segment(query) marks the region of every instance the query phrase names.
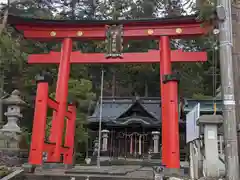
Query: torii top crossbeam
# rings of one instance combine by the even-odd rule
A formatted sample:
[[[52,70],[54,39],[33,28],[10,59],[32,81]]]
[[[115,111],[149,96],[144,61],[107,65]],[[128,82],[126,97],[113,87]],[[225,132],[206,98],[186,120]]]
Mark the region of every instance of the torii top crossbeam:
[[[19,17],[10,15],[8,19],[8,23],[15,26],[16,29],[20,31],[24,31],[24,36],[27,38],[42,40],[49,40],[54,38],[61,39],[67,37],[78,39],[88,39],[92,40],[97,39],[106,39],[106,25],[123,25],[123,37],[129,39],[157,38],[160,36],[165,35],[169,36],[172,38],[180,38],[186,36],[198,35],[202,35],[208,32],[208,28],[202,26],[202,22],[196,20],[196,16],[184,16],[176,18],[164,18],[150,19],[128,20],[117,20],[119,21],[106,20],[53,20],[35,19]]]

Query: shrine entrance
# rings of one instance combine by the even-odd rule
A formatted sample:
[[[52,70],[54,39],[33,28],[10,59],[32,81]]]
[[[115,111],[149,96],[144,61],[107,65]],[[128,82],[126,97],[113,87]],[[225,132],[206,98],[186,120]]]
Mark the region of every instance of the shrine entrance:
[[[139,159],[143,159],[149,157],[147,156],[150,149],[152,138],[151,139],[151,134],[146,133],[130,132],[126,132],[124,133],[119,133],[117,137],[119,153],[118,152],[118,157],[134,158]]]
[[[161,113],[159,110],[161,107],[160,99],[156,97],[118,97],[103,97],[102,104],[102,131],[101,152],[101,157],[104,156],[104,159],[124,159],[134,161],[157,159],[160,162],[162,158],[162,142]],[[88,156],[91,157],[93,153],[93,149],[95,140],[98,139],[99,123],[99,117],[100,103],[97,103],[93,114],[88,117],[87,126],[89,131]],[[181,137],[185,136],[185,130],[184,121],[179,121],[180,147],[182,151],[185,147],[185,139]],[[185,160],[185,154],[180,154],[181,160]],[[180,117],[181,119],[185,117]]]
[[[122,129],[118,129],[116,132],[116,129],[106,130],[105,128],[102,132],[103,136],[102,137],[103,140],[101,144],[101,157],[104,157],[112,159],[137,159],[139,160],[148,159],[150,154],[151,155],[155,154],[158,156],[157,159],[161,160],[160,152],[161,154],[159,146],[161,146],[160,143],[156,144],[159,147],[155,148],[154,147],[153,136],[152,132],[145,132],[139,133],[140,129],[138,128],[139,129],[133,128],[137,126],[135,124],[132,129],[126,129],[128,128]],[[91,137],[91,139],[89,143],[89,156],[92,157],[93,155],[93,151],[92,153],[94,141]],[[160,132],[157,132],[158,139],[159,141],[160,135],[159,137]],[[94,136],[94,132],[93,132],[89,134]],[[96,136],[96,132],[95,132],[95,138]]]
[[[162,157],[163,164],[170,168],[180,168],[179,142],[178,89],[178,76],[172,73],[171,62],[187,62],[206,61],[207,57],[205,52],[184,52],[181,50],[171,51],[170,44],[170,40],[174,38],[183,38],[191,36],[197,36],[207,34],[209,27],[203,26],[203,22],[196,21],[196,17],[190,16],[171,18],[135,20],[107,21],[94,21],[84,20],[76,21],[32,19],[14,16],[8,16],[8,23],[13,26],[19,31],[24,33],[25,38],[43,41],[58,40],[62,41],[62,47],[61,52],[51,52],[48,54],[30,55],[28,62],[33,64],[42,63],[59,63],[59,68],[56,95],[56,100],[48,98],[48,77],[44,74],[38,77],[38,85],[36,99],[34,119],[30,152],[29,163],[35,165],[42,164],[42,155],[44,151],[48,153],[48,162],[59,162],[63,154],[65,164],[73,164],[73,159],[74,137],[76,113],[76,105],[67,103],[68,89],[68,83],[71,63],[160,63],[161,72],[160,83],[161,81],[162,127]],[[129,39],[153,39],[159,41],[159,49],[150,51],[145,53],[123,53],[123,42]],[[72,52],[73,40],[107,40],[107,54],[97,53],[89,53]],[[50,137],[48,142],[44,142],[45,137],[46,115],[48,106],[54,110],[52,121],[52,127]],[[68,117],[64,146],[62,142],[65,116]],[[65,110],[68,106],[68,111]]]

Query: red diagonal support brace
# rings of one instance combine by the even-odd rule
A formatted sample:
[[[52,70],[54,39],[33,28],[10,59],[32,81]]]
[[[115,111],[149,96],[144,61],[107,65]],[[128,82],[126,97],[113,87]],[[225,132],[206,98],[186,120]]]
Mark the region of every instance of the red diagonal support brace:
[[[65,144],[65,146],[70,147],[68,151],[65,153],[64,154],[64,164],[66,164],[71,165],[73,162],[74,143],[75,131],[76,114],[76,106],[72,105],[69,105],[68,110],[70,113],[71,111],[71,116],[68,117],[68,120],[66,126]]]
[[[145,53],[124,53],[122,57],[123,58],[113,58],[109,59],[105,57],[105,54],[101,53],[82,53],[78,51],[74,52],[71,53],[71,63],[90,64],[111,63],[115,64],[116,63],[159,63],[160,55],[159,50],[151,50]],[[201,61],[203,62],[207,60],[207,53],[205,52],[184,52],[181,50],[172,50],[171,53],[171,61],[174,62],[197,62]],[[33,64],[47,64],[45,63],[51,64],[55,64],[60,62],[61,53],[59,52],[51,52],[48,54],[35,54],[29,55],[28,59],[28,63]]]

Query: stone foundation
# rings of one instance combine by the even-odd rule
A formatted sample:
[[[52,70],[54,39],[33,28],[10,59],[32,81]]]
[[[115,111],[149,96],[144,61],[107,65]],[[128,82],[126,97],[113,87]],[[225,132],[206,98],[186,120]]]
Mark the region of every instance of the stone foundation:
[[[0,149],[0,166],[8,166],[6,167],[20,166],[27,161],[28,153],[27,151],[8,149]]]

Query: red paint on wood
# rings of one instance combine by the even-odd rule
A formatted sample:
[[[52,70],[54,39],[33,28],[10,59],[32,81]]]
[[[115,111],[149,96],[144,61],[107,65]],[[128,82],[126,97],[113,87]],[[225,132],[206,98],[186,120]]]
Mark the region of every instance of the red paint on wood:
[[[52,109],[56,112],[58,111],[58,109],[59,103],[56,101],[50,98],[48,98],[47,104],[48,102],[48,107]],[[72,118],[72,113],[69,111],[66,112],[66,116],[68,119]]]
[[[163,83],[163,91],[162,95],[164,98],[164,102],[166,109],[163,111],[167,113],[162,116],[162,117],[166,124],[166,127],[164,123],[163,129],[164,128],[166,128],[167,136],[165,136],[164,141],[164,142],[168,142],[167,143],[165,151],[167,152],[166,157],[166,164],[167,168],[180,168],[180,164],[179,135],[179,129],[178,102],[178,83],[175,81],[170,81],[166,83]],[[161,52],[162,59],[161,63],[162,67],[161,70],[163,70],[162,75],[170,75],[172,74],[171,63],[171,57],[170,40],[168,36],[162,36],[160,40],[161,48],[160,52]]]
[[[72,52],[71,55],[71,63],[86,64],[104,64],[135,63],[159,63],[159,59],[162,59],[158,50],[151,50],[145,53],[124,53],[122,57],[123,58],[113,58],[109,59],[105,57],[105,54],[101,53],[82,53],[78,51]],[[197,62],[195,61],[202,62],[207,61],[207,53],[205,52],[184,52],[181,50],[172,50],[171,53],[171,62]],[[48,54],[35,54],[29,55],[28,59],[28,63],[33,64],[55,64],[60,62],[61,53],[59,52],[51,52]]]
[[[63,145],[70,147],[70,148],[64,155],[64,164],[69,164],[69,165],[73,164],[73,160],[74,146],[75,129],[76,113],[76,106],[71,105],[68,107],[68,111],[71,112],[71,116],[70,116],[68,121],[67,122],[66,127],[65,144]]]
[[[90,25],[78,23],[79,24],[60,24],[54,23],[46,25],[39,23],[40,24],[30,23],[16,22],[11,24],[18,30],[23,32],[26,38],[43,40],[62,39],[67,37],[76,39],[87,40],[104,40],[106,37],[106,24],[95,24]],[[206,25],[203,27],[201,22],[191,20],[191,22],[183,21],[168,23],[159,21],[153,22],[141,22],[129,24],[123,24],[123,37],[129,39],[145,39],[143,38],[158,39],[160,36],[165,35],[169,36],[172,38],[179,38],[189,36],[203,35],[210,31],[211,26]],[[55,32],[52,35],[51,32]]]
[[[61,82],[63,74],[65,74],[65,66],[63,62],[59,64],[58,77],[56,87],[56,92],[55,97],[58,102],[61,95]],[[49,138],[50,142],[56,142],[56,129],[58,122],[56,119],[56,112],[53,112],[52,119],[52,125],[50,131],[51,132]],[[61,56],[61,52],[62,54],[64,50],[63,48],[63,44],[62,43],[62,48],[60,54],[59,52],[59,57],[58,59],[60,63]]]
[[[32,134],[30,150],[29,157],[29,163],[35,165],[41,165],[42,163],[42,157],[44,150],[45,131],[46,125],[47,110],[48,90],[48,83],[43,82],[39,82],[41,83],[38,83],[36,97],[35,104],[35,108],[33,124]]]
[[[50,144],[52,143],[45,143],[44,146],[44,152],[54,152],[56,145],[55,143]],[[61,151],[63,154],[69,151],[70,148],[68,147],[60,147]],[[51,162],[55,162],[57,161],[53,161]]]
[[[42,41],[53,40],[60,40],[64,39],[63,47],[61,53],[53,52],[47,55],[31,55],[29,58],[29,63],[60,63],[59,73],[56,92],[57,105],[48,100],[47,95],[47,84],[39,84],[37,92],[33,129],[33,133],[29,161],[30,164],[41,164],[42,158],[42,153],[45,149],[50,155],[48,160],[58,162],[60,159],[60,154],[64,154],[64,164],[72,163],[72,158],[68,158],[73,154],[73,125],[75,122],[74,118],[76,117],[74,110],[70,108],[69,121],[67,127],[67,135],[65,139],[68,145],[71,146],[69,152],[61,146],[64,121],[66,114],[66,101],[68,94],[68,84],[70,67],[70,63],[87,63],[85,64],[100,63],[102,64],[107,63],[160,63],[162,72],[161,75],[171,74],[171,62],[187,62],[206,61],[207,57],[205,52],[193,52],[195,53],[176,51],[170,51],[170,45],[169,38],[179,38],[191,36],[204,35],[210,30],[210,26],[201,27],[202,22],[197,22],[194,18],[186,20],[180,19],[158,21],[132,21],[123,23],[123,33],[124,39],[158,39],[161,35],[161,58],[158,51],[150,51],[147,53],[128,53],[124,54],[122,59],[106,59],[103,54],[83,54],[79,52],[72,52],[72,39],[87,40],[106,40],[106,26],[108,23],[113,24],[108,21],[101,21],[101,23],[96,21],[88,23],[81,21],[73,23],[66,23],[62,21],[32,20],[14,17],[10,15],[8,21],[12,25],[18,30],[23,32],[26,38],[42,40]],[[161,82],[164,107],[163,112],[163,133],[165,133],[163,138],[164,160],[167,167],[172,168],[180,168],[179,149],[178,119],[177,86],[176,82],[171,81],[164,84]],[[51,133],[53,144],[49,145],[44,144],[43,140],[46,123],[46,111],[47,103],[57,107],[56,113],[53,117],[53,127]],[[169,136],[166,140],[167,135]]]
[[[167,94],[164,89],[165,89],[165,87],[163,83],[163,71],[164,73],[163,67],[161,62],[160,65],[160,87],[161,93],[160,91],[161,103],[161,110],[160,108],[161,114],[162,125],[161,132],[162,144],[161,148],[162,152],[162,164],[166,166],[167,165],[168,157],[168,152],[167,148],[168,146],[168,142],[167,137],[168,139],[168,134],[167,129],[168,131],[167,123],[168,119],[166,119],[168,116],[166,99],[165,99]],[[159,43],[159,50],[161,47],[161,43]],[[160,52],[161,55],[162,53],[162,51],[158,51]],[[160,62],[160,59],[159,60]]]
[[[56,147],[53,156],[55,160],[60,161],[61,148],[60,150],[60,148],[62,144],[63,131],[64,127],[64,121],[66,110],[67,105],[68,89],[68,83],[70,71],[70,58],[72,50],[72,39],[68,38],[63,39],[63,44],[61,54],[61,59],[62,67],[59,78],[59,85],[58,92],[55,93],[60,95],[59,96],[59,102],[58,111],[56,115],[56,121],[54,122],[58,122],[51,125],[55,126],[53,128],[53,134],[56,135],[55,139],[56,143]]]

